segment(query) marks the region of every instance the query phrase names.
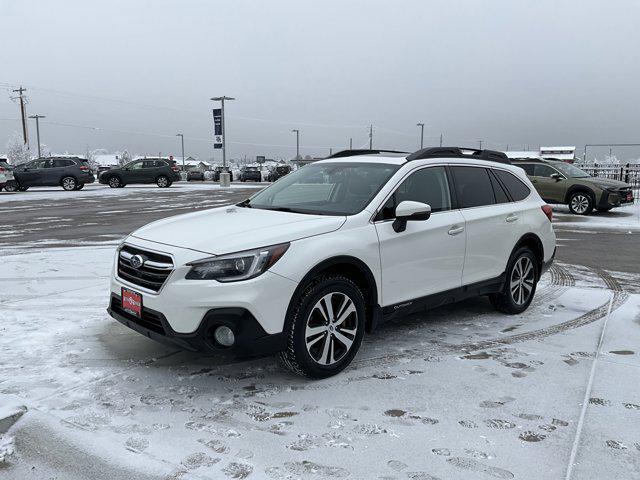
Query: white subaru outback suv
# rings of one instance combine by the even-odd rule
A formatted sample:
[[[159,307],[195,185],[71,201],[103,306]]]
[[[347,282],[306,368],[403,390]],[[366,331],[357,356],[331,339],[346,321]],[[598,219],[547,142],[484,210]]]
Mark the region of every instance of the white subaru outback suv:
[[[386,319],[478,295],[486,295],[497,310],[511,314],[523,312],[533,300],[538,280],[555,256],[555,237],[551,222],[551,208],[541,200],[522,169],[511,165],[503,153],[455,148],[432,148],[410,154],[380,151],[344,151],[295,171],[240,204],[176,216],[151,223],[128,236],[117,250],[111,283],[110,315],[125,325],[153,339],[195,351],[211,353],[228,351],[240,356],[279,352],[284,364],[293,371],[316,379],[340,373],[354,358],[365,334]]]

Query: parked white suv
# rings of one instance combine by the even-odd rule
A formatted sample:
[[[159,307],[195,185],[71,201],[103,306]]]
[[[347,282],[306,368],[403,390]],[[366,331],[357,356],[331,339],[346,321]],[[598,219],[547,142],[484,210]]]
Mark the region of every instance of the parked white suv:
[[[438,148],[421,150],[411,155],[372,151],[345,151],[297,170],[238,205],[180,215],[151,223],[128,236],[117,251],[111,283],[110,314],[117,320],[150,338],[200,352],[232,351],[240,356],[279,352],[284,364],[295,372],[317,379],[333,375],[345,368],[355,357],[365,333],[392,317],[478,295],[487,295],[495,308],[506,313],[521,313],[531,304],[540,275],[550,265],[555,254],[555,237],[551,223],[551,209],[539,197],[522,168],[511,166],[505,155],[499,152]]]

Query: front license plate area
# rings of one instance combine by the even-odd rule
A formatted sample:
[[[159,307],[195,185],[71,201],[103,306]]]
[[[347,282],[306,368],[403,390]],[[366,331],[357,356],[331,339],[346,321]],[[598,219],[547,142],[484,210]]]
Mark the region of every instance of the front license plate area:
[[[127,312],[141,319],[142,311],[142,303],[143,305],[142,295],[138,293],[128,289],[122,288],[121,293],[122,291],[122,308]]]

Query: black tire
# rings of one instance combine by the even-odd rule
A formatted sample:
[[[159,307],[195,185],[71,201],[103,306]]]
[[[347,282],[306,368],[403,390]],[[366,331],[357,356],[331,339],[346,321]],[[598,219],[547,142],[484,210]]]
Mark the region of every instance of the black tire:
[[[161,175],[156,178],[156,183],[159,188],[168,188],[171,184],[171,183],[168,177],[164,175]]]
[[[16,184],[8,184],[4,187],[7,192],[16,192],[20,191],[20,187]]]
[[[20,192],[24,192],[28,190],[30,188],[27,186],[22,186],[18,187],[18,189]]]
[[[579,191],[571,194],[568,205],[571,213],[578,215],[587,215],[591,213],[594,207],[594,202],[592,196],[588,193],[583,191]]]
[[[305,289],[292,311],[288,316],[285,323],[288,327],[286,349],[280,353],[280,358],[285,367],[295,373],[314,379],[326,378],[337,374],[349,365],[359,350],[364,335],[366,310],[364,296],[357,284],[345,277],[334,274],[332,275],[321,275],[313,280]],[[327,301],[331,304],[331,311],[338,312],[334,321],[326,321],[328,312]],[[310,323],[310,328],[322,330],[307,335],[307,327]],[[342,339],[351,342],[348,346]],[[344,315],[340,322],[341,310]],[[308,337],[313,339],[307,344]]]
[[[535,255],[531,249],[527,247],[521,247],[513,253],[508,263],[505,284],[502,292],[490,295],[489,299],[494,308],[504,313],[511,314],[516,314],[521,313],[527,309],[534,297],[539,276],[538,267],[539,263]],[[523,282],[518,282],[520,276],[524,276]],[[521,293],[527,295],[526,298],[520,296]],[[524,275],[518,274],[524,270]],[[530,264],[531,270],[527,270]],[[518,283],[514,287],[514,281]],[[526,285],[529,285],[528,291]]]
[[[596,210],[601,213],[605,213],[608,212],[613,209],[612,208],[608,208],[596,207]]]
[[[108,184],[110,188],[120,188],[124,186],[124,185],[121,180],[118,176],[113,176],[108,179]]]
[[[76,186],[75,190],[78,191],[83,189],[84,185],[85,184],[80,184]]]

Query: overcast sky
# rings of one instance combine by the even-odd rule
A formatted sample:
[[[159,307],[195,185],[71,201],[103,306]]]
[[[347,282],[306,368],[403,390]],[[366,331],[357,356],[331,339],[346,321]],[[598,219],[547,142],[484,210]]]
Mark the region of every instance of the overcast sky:
[[[228,95],[238,98],[227,107],[227,142],[230,157],[262,155],[291,158],[295,155],[294,127],[301,130],[301,154],[322,155],[348,146],[350,136],[356,148],[368,145],[368,124],[374,124],[374,147],[413,150],[419,147],[418,121],[425,122],[425,145],[437,145],[441,132],[446,145],[476,146],[481,139],[488,148],[535,149],[541,145],[577,145],[580,150],[585,143],[640,142],[640,1],[531,0],[479,1],[374,0],[134,1],[59,1],[0,0],[0,152],[13,132],[19,130],[19,106],[11,100],[11,86],[25,85],[28,97],[28,113],[48,116],[41,124],[42,141],[56,152],[84,153],[86,148],[127,149],[134,154],[180,154],[178,132],[184,133],[187,154],[209,159],[213,154],[211,96]],[[622,148],[613,150],[623,157],[640,152]],[[35,147],[35,126],[30,119],[30,134]]]

